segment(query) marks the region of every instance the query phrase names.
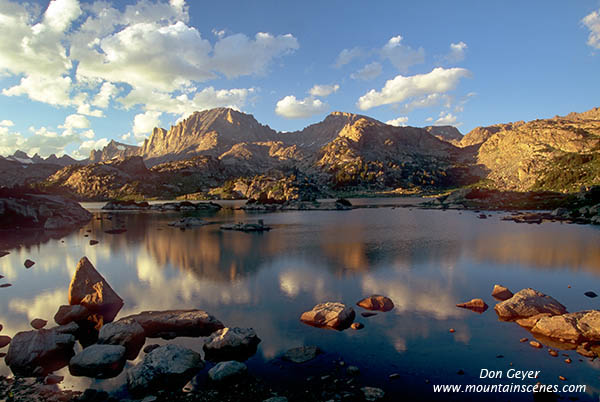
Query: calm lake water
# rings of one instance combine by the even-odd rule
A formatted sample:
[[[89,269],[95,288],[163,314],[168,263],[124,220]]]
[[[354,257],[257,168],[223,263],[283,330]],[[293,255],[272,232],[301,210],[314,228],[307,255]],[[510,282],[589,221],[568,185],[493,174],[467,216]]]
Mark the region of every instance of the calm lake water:
[[[106,213],[99,210],[100,204],[83,204],[95,214],[89,224],[61,238],[31,246],[8,250],[10,254],[0,259],[0,273],[14,286],[0,289],[0,321],[7,335],[30,329],[29,322],[35,318],[52,319],[59,305],[67,303],[68,286],[78,260],[86,255],[126,303],[119,317],[146,310],[201,308],[213,314],[227,326],[253,327],[262,341],[256,354],[247,363],[252,374],[301,385],[309,375],[320,376],[331,372],[337,359],[361,369],[357,384],[381,387],[390,395],[432,395],[432,384],[508,384],[522,381],[479,379],[480,369],[507,370],[540,370],[539,382],[564,385],[557,376],[565,376],[568,384],[586,384],[588,392],[574,395],[583,400],[597,400],[600,389],[600,363],[566,350],[573,364],[566,364],[563,357],[551,357],[545,349],[535,349],[518,340],[532,334],[515,324],[498,321],[490,294],[495,283],[504,284],[514,292],[529,286],[555,297],[571,311],[600,308],[600,298],[590,299],[583,292],[593,290],[600,294],[600,227],[549,223],[529,225],[500,220],[504,213],[492,213],[485,221],[472,212],[425,210],[413,208],[366,208],[347,211],[291,211],[271,213],[248,213],[231,209],[200,215],[214,224],[183,231],[167,226],[179,213]],[[301,313],[324,301],[341,301],[356,308],[358,320],[366,325],[362,330],[333,331],[310,327],[299,322]],[[396,309],[368,318],[361,317],[356,301],[374,293],[391,297]],[[317,345],[325,352],[317,360],[298,366],[282,362],[279,356],[289,348],[303,345]],[[265,233],[244,233],[219,230],[219,223],[262,219],[274,229]],[[124,381],[123,376],[103,381],[68,377],[61,387],[115,389]],[[481,315],[454,306],[460,302],[481,296],[491,308]],[[532,400],[528,394],[484,395],[487,400]],[[179,338],[173,341],[201,351],[204,338]],[[415,201],[410,199],[352,200],[356,203],[400,204]],[[110,235],[103,231],[117,227],[128,228],[124,234]],[[25,270],[23,262],[29,257],[37,264]],[[465,400],[464,395],[447,395],[444,399]],[[0,376],[11,373],[1,361]],[[89,246],[89,239],[99,240],[99,245]],[[387,379],[393,373],[401,374],[398,379]],[[482,399],[481,393],[469,399]]]

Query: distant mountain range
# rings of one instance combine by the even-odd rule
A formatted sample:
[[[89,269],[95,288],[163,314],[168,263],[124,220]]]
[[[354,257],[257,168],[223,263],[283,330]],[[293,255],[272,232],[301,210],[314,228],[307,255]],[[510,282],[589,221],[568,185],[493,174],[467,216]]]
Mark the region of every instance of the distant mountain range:
[[[227,108],[218,108],[194,113],[170,129],[155,128],[141,147],[111,141],[103,150],[92,151],[88,160],[76,162],[69,157],[43,159],[36,155],[30,158],[21,151],[0,161],[0,181],[9,182],[2,173],[2,163],[19,163],[23,168],[22,179],[54,191],[66,192],[79,198],[144,197],[170,197],[191,194],[207,194],[216,187],[244,187],[242,193],[248,197],[248,180],[258,177],[301,178],[323,192],[364,192],[383,190],[415,191],[448,188],[477,183],[493,188],[521,191],[538,190],[575,191],[581,186],[600,184],[600,112],[598,108],[582,113],[572,113],[564,117],[477,127],[464,136],[453,126],[397,127],[388,125],[366,116],[339,112],[331,113],[322,121],[295,132],[278,132],[256,121],[253,116]],[[25,165],[52,164],[57,167],[46,180],[40,181],[41,172],[29,179]],[[138,166],[133,173],[130,166]],[[134,162],[121,162],[133,158]]]

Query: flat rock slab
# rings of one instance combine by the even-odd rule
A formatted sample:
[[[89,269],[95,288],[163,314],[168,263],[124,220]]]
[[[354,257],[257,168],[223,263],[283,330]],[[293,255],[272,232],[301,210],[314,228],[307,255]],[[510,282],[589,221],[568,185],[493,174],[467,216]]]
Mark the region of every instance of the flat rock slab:
[[[338,302],[327,302],[316,305],[312,310],[303,313],[300,318],[301,321],[309,325],[322,328],[330,328],[338,330],[342,330],[348,328],[352,323],[355,317],[355,311],[350,307]]]
[[[142,395],[156,389],[180,389],[200,370],[205,366],[200,355],[194,351],[175,344],[169,344],[155,349],[149,353],[145,355],[143,361],[129,370],[127,373],[127,380],[129,391],[134,395]]]
[[[281,357],[285,360],[290,361],[294,363],[303,363],[311,360],[315,358],[321,351],[317,346],[302,346],[300,347],[292,348],[285,352],[285,354]]]
[[[125,356],[127,360],[134,360],[138,355],[145,342],[146,338],[144,329],[137,321],[131,319],[121,320],[103,325],[99,332],[97,344],[116,345],[120,345],[126,348]]]
[[[510,299],[514,294],[507,288],[501,285],[497,284],[495,284],[491,295],[498,300],[503,301]]]
[[[211,335],[204,345],[205,357],[208,360],[215,361],[236,360],[243,361],[255,354],[260,340],[253,328],[241,328],[236,327],[232,328],[225,328],[218,330]]]
[[[138,314],[125,317],[121,320],[131,319],[136,321],[144,328],[145,336],[149,338],[161,338],[172,339],[179,336],[197,337],[202,336],[207,336],[220,329],[225,327],[218,319],[206,312],[201,310],[192,309],[190,310],[146,311]]]
[[[372,295],[357,302],[357,305],[368,310],[386,312],[391,310],[394,308],[394,304],[391,299],[385,296],[379,295]]]
[[[514,296],[507,300],[497,304],[494,309],[501,320],[509,321],[524,318],[531,317],[539,314],[546,313],[553,315],[559,315],[567,313],[567,309],[563,305],[553,298],[531,288],[527,288],[517,292]]]
[[[208,371],[208,375],[211,380],[217,382],[227,381],[232,379],[237,378],[247,373],[247,366],[243,363],[236,361],[225,361],[217,364]]]
[[[550,338],[579,343],[585,341],[595,342],[600,341],[600,311],[595,310],[584,311],[555,316],[540,318],[531,330],[534,333],[542,335]]]
[[[81,305],[87,308],[90,312],[101,315],[104,323],[112,322],[115,317],[123,306],[123,301],[85,256],[79,261],[69,287],[68,298],[70,305]]]
[[[112,378],[118,375],[122,372],[125,362],[125,356],[126,350],[124,346],[118,345],[100,345],[96,344],[87,347],[73,357],[69,363],[69,370],[72,376],[83,376],[101,379]]]

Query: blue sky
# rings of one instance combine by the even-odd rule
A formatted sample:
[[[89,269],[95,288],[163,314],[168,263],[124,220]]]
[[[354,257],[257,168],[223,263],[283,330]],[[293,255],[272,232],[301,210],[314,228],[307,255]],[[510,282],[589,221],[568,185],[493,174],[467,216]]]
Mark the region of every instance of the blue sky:
[[[228,105],[254,115],[260,122],[281,131],[294,131],[321,120],[335,110],[364,114],[391,124],[421,126],[436,124],[454,124],[464,133],[479,125],[548,117],[600,106],[600,0],[515,2],[449,1],[400,2],[318,1],[247,1],[159,0],[105,1],[69,0],[18,2],[0,1],[0,155],[12,154],[16,149],[43,155],[68,153],[80,159],[112,139],[133,144],[141,143],[155,125],[167,128],[196,110]]]

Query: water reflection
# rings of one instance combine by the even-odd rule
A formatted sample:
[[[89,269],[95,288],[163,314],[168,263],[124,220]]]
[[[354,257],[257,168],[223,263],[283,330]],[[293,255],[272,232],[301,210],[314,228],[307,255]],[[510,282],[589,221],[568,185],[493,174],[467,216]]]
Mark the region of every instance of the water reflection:
[[[36,246],[10,250],[11,254],[0,259],[0,272],[14,287],[0,290],[0,320],[7,335],[28,329],[31,318],[51,320],[59,305],[66,303],[69,280],[78,260],[85,254],[126,302],[119,316],[155,309],[202,308],[214,314],[227,325],[255,328],[263,342],[249,364],[255,370],[268,370],[259,364],[280,355],[286,349],[304,344],[315,344],[362,367],[372,385],[391,386],[385,380],[391,371],[404,371],[432,379],[454,376],[457,368],[444,362],[460,360],[466,372],[503,363],[494,358],[500,352],[516,365],[530,365],[532,361],[554,376],[563,367],[517,342],[526,333],[519,326],[498,322],[492,308],[480,316],[455,307],[458,302],[481,296],[493,307],[490,293],[494,283],[502,283],[516,290],[531,285],[557,298],[573,310],[595,307],[581,293],[566,293],[565,277],[575,289],[600,289],[600,231],[592,226],[526,225],[500,221],[500,214],[483,221],[468,213],[383,208],[336,211],[290,212],[246,215],[239,211],[226,211],[202,216],[212,224],[184,231],[167,226],[178,214],[142,213],[105,213],[96,212],[93,220],[80,230]],[[395,310],[369,318],[357,317],[366,327],[360,331],[325,331],[300,324],[298,318],[302,312],[320,302],[337,299],[351,305],[363,297],[374,293],[387,295],[395,302]],[[275,229],[263,234],[219,231],[219,223],[260,218]],[[598,367],[579,365],[569,376],[584,383],[597,374]],[[182,338],[175,341],[201,352],[202,339]],[[69,379],[68,384],[82,388],[91,383],[88,379]],[[106,234],[106,230],[124,227],[128,232],[116,235]],[[28,271],[22,265],[26,257],[37,263]],[[96,382],[98,387],[110,388],[115,383]],[[0,375],[8,375],[8,369],[0,364]],[[448,334],[449,327],[456,328],[456,333]],[[100,241],[91,247],[89,239]]]

